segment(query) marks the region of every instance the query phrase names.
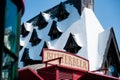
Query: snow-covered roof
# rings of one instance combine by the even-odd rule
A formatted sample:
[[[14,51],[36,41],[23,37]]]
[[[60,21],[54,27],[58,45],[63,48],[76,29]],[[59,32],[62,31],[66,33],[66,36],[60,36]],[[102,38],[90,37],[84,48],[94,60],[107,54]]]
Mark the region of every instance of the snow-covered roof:
[[[69,4],[65,4],[65,8],[69,13],[69,17],[63,20],[58,22],[56,18],[52,18],[51,19],[50,14],[44,13],[42,13],[44,18],[45,18],[48,23],[46,27],[44,28],[39,30],[37,27],[37,26],[32,25],[33,22],[29,23],[28,22],[24,23],[25,25],[26,30],[30,32],[24,39],[21,35],[20,40],[20,45],[24,46],[23,47],[20,52],[19,55],[19,67],[22,67],[22,63],[20,60],[22,56],[25,47],[29,48],[29,54],[31,59],[41,59],[41,56],[39,56],[41,52],[45,41],[49,43],[49,49],[53,49],[65,51],[64,48],[68,39],[70,33],[74,34],[74,38],[76,42],[81,48],[78,52],[77,55],[78,55],[84,58],[89,60],[90,65],[90,69],[91,71],[100,68],[105,50],[108,39],[109,34],[110,34],[109,30],[107,30],[105,31],[100,23],[94,13],[91,9],[85,8],[84,9],[81,16],[79,14],[77,10],[74,6]],[[62,33],[62,35],[58,38],[54,40],[51,40],[49,35],[48,34],[52,24],[53,20],[57,22],[57,27]],[[31,43],[29,41],[33,31],[33,29],[36,29],[38,37],[41,41],[38,45],[32,46],[31,47]]]
[[[97,68],[101,67],[101,65],[103,61],[104,55],[107,45],[107,44],[109,40],[110,33],[110,29],[108,29],[104,31],[99,34],[99,36],[98,40],[99,38],[98,43],[98,53],[99,51],[98,56],[99,59],[98,60],[99,64],[98,62],[99,67]]]

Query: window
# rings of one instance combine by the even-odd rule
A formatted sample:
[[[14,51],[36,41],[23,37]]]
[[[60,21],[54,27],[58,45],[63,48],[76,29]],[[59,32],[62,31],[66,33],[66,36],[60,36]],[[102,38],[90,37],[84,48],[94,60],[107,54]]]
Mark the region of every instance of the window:
[[[64,48],[67,52],[76,53],[82,48],[76,43],[76,42],[73,36],[74,35],[70,33],[69,37],[66,44]]]
[[[29,49],[27,48],[25,48],[23,54],[21,61],[24,61],[30,59],[29,54]]]
[[[26,64],[27,60],[30,60],[29,53],[29,49],[27,48],[25,48],[22,56],[21,61],[25,62],[24,63],[24,66],[28,65],[27,64],[27,62]]]
[[[16,64],[18,59],[17,55],[18,51],[19,38],[18,34],[19,36],[19,26],[18,28],[19,24],[19,17],[17,17],[21,15],[19,13],[18,15],[18,10],[17,5],[13,3],[13,0],[5,0],[6,4],[5,7],[2,8],[5,9],[5,13],[4,16],[5,20],[4,22],[4,26],[1,27],[4,27],[4,46],[3,50],[4,49],[2,57],[2,71],[0,73],[2,73],[1,78],[2,76],[2,80],[14,80],[14,78],[18,75],[16,74],[18,73],[14,74],[17,70],[17,64]]]
[[[63,3],[61,2],[58,7],[57,15],[56,16],[58,19],[58,21],[61,21],[65,19],[69,16],[69,14],[66,10]]]
[[[41,39],[39,39],[37,33],[35,29],[33,29],[32,35],[30,39],[30,41],[32,45],[33,46],[34,46],[41,42]]]
[[[51,40],[53,40],[59,38],[61,36],[62,32],[61,33],[57,27],[56,21],[53,21],[51,28],[48,34],[50,36]]]
[[[24,24],[22,24],[21,28],[22,26],[21,31],[21,33],[23,37],[26,37],[28,35],[29,31],[26,30]]]
[[[36,25],[37,25],[39,30],[42,29],[47,26],[48,23],[43,16],[41,12],[40,13],[38,19],[36,23]]]
[[[120,70],[119,66],[120,64],[118,59],[117,54],[115,47],[115,45],[113,39],[112,39],[110,43],[110,45],[108,49],[108,53],[106,54],[105,59],[104,67],[102,68],[106,68],[109,69],[105,71],[105,74],[116,77],[119,77]]]
[[[14,57],[12,57],[8,54],[4,53],[6,54],[3,54],[3,58],[2,62],[3,60],[2,65],[2,78],[3,80],[7,80],[11,77],[9,76],[12,76],[11,72],[12,72],[13,69],[14,71],[13,66],[14,64],[15,66],[15,60],[12,58]]]

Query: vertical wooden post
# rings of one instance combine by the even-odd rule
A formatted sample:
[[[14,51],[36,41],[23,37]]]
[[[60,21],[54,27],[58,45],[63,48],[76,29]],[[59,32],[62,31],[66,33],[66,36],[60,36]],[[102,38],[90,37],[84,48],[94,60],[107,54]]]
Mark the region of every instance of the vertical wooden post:
[[[56,80],[59,80],[59,71],[57,65],[56,68]]]

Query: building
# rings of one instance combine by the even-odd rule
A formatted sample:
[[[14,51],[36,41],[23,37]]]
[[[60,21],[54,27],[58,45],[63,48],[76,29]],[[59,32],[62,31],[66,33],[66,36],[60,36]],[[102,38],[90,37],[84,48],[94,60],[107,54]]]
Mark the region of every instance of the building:
[[[30,20],[24,23],[23,23],[21,31],[20,39],[20,43],[21,47],[19,54],[20,58],[19,59],[19,66],[20,68],[27,65],[36,64],[41,62],[42,64],[42,50],[45,48],[56,50],[69,52],[82,57],[88,60],[89,62],[89,71],[101,74],[105,74],[110,76],[119,77],[120,75],[120,67],[119,69],[120,61],[120,55],[117,43],[114,32],[114,29],[112,28],[106,30],[105,31],[95,15],[93,11],[94,11],[94,1],[92,0],[68,0],[64,2],[62,2],[58,5],[50,9],[43,12],[39,12],[41,13]]]
[[[20,27],[19,29],[20,26],[21,18],[24,12],[24,4],[22,0],[1,0],[0,3],[0,11],[1,9],[0,14],[1,14],[0,17],[0,44],[1,44],[0,47],[0,80],[14,80],[18,78],[18,61],[19,45],[19,37],[20,33],[19,35],[20,29],[19,31]]]

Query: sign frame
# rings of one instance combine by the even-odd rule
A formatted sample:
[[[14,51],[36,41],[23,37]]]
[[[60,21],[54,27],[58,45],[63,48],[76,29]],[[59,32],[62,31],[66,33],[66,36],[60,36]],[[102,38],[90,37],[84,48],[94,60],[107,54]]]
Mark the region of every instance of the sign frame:
[[[46,61],[50,63],[50,64],[57,65],[59,65],[57,64],[62,65],[68,67],[76,68],[79,69],[87,71],[89,71],[89,61],[86,59],[82,57],[72,53],[63,51],[50,49],[44,48],[42,51],[42,62],[46,62]],[[60,64],[59,64],[59,60],[56,60],[52,61],[50,60],[57,58],[59,58],[62,57],[61,60],[61,64]]]

